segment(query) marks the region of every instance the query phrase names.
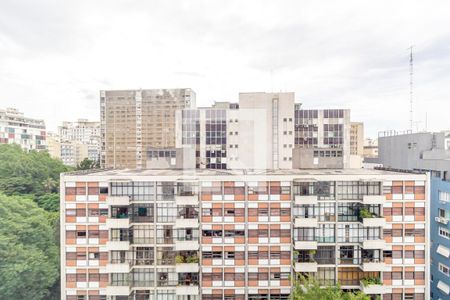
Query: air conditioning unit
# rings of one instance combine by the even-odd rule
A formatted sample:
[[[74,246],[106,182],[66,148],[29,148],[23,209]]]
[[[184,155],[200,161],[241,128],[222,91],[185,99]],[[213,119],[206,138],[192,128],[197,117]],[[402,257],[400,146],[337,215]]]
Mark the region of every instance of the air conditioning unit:
[[[435,221],[446,225],[448,223],[448,219],[439,217],[435,217]]]

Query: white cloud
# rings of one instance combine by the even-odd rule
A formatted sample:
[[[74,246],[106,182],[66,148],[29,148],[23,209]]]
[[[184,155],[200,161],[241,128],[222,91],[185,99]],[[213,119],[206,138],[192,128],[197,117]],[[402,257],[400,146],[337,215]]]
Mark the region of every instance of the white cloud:
[[[103,89],[192,87],[197,93],[199,105],[206,105],[215,100],[236,101],[239,91],[294,91],[298,99],[308,107],[344,107],[352,109],[352,119],[364,121],[369,135],[374,136],[378,130],[405,129],[408,125],[408,54],[406,47],[415,44],[415,119],[424,121],[427,111],[429,130],[449,129],[447,122],[450,92],[450,5],[445,1],[260,1],[110,1],[2,0],[0,6],[0,106],[15,106],[32,116],[44,118],[51,130],[63,120],[82,118],[99,119],[98,90]]]

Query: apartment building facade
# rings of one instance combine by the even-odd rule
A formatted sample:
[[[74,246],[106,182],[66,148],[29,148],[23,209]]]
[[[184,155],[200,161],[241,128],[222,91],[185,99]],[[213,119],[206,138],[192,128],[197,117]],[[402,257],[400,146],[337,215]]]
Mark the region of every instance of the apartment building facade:
[[[344,109],[302,109],[301,104],[295,104],[295,147],[293,156],[294,158],[293,168],[307,169],[322,168],[359,168],[359,165],[356,166],[352,165],[350,147],[350,110]]]
[[[22,149],[29,151],[30,150],[47,150],[46,139],[46,128],[44,120],[25,117],[23,113],[14,108],[7,108],[5,109],[0,109],[0,144],[16,144],[20,145]]]
[[[149,148],[170,148],[175,147],[175,114],[176,110],[195,107],[195,93],[190,89],[156,89],[152,90],[100,91],[101,125],[101,166],[108,168],[122,168],[141,169],[146,167],[146,153]]]
[[[100,145],[100,122],[96,121],[90,121],[86,119],[79,119],[75,122],[69,122],[67,121],[63,122],[61,126],[58,126],[58,134],[59,138],[63,141],[74,141],[79,142],[85,144],[95,144]]]
[[[61,176],[61,292],[63,300],[188,299],[222,300],[227,299],[288,299],[291,289],[291,279],[298,273],[316,278],[322,285],[340,283],[345,290],[361,290],[374,297],[379,296],[383,299],[426,299],[429,292],[429,247],[428,226],[429,222],[428,181],[425,174],[362,170],[278,170],[274,171],[178,170],[121,170],[67,173]]]
[[[98,162],[100,159],[100,122],[90,121],[86,119],[79,119],[75,122],[63,122],[61,126],[58,126],[58,132],[56,133],[49,132],[47,137],[48,143],[48,153],[54,158],[60,159],[65,165],[75,167],[86,158],[92,161]]]
[[[431,266],[431,289],[430,293],[431,299],[446,299],[450,297],[450,228],[449,224],[450,216],[450,131],[435,132],[399,133],[392,131],[379,133],[378,143],[379,153],[378,158],[378,163],[382,164],[386,167],[410,170],[420,170],[430,172],[431,176],[430,193],[431,216],[430,220]]]

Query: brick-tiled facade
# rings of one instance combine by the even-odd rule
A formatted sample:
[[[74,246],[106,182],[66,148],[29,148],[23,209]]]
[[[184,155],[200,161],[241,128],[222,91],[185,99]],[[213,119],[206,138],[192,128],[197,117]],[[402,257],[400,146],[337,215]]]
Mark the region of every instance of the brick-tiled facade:
[[[345,170],[249,172],[238,171],[222,172],[203,170],[191,173],[173,170],[148,170],[144,171],[109,171],[93,173],[70,173],[62,176],[61,193],[61,218],[62,300],[122,299],[288,299],[292,279],[296,273],[314,277],[322,284],[340,284],[342,288],[350,290],[362,289],[365,293],[387,299],[426,299],[429,293],[428,194],[427,176],[423,174],[399,173],[363,170]],[[370,284],[362,284],[368,279],[372,280]]]

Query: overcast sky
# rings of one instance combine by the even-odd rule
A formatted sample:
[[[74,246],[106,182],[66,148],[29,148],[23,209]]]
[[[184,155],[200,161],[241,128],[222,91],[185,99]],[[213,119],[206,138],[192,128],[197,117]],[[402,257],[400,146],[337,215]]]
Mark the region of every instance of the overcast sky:
[[[409,127],[409,45],[415,45],[414,96],[414,117],[418,128],[423,129],[427,112],[429,130],[450,129],[450,1],[229,1],[180,1],[130,0],[122,1],[0,0],[0,107],[17,107],[29,116],[45,119],[49,129],[53,130],[62,121],[80,118],[99,119],[99,89],[167,88],[190,87],[197,93],[197,106],[204,106],[216,101],[237,101],[239,92],[260,91],[294,91],[298,102],[309,108],[339,107],[352,109],[352,120],[365,122],[367,136],[376,136],[378,131],[393,129],[403,130]]]

